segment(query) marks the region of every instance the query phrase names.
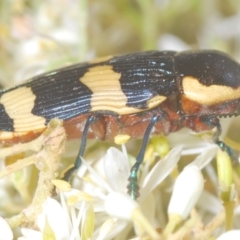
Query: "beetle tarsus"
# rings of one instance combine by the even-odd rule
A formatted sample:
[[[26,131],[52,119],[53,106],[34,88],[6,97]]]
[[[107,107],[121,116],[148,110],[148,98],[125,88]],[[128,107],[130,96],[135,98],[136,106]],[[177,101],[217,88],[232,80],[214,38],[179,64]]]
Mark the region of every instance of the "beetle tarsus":
[[[218,140],[217,142],[216,140],[216,144],[220,147],[221,150],[226,152],[233,161],[236,162],[238,161],[236,154],[232,148],[224,143],[224,142]]]
[[[129,183],[127,187],[128,188],[128,192],[131,198],[135,200],[140,196],[139,191],[138,179],[137,176],[138,172],[138,168],[134,168],[132,167],[129,178],[128,177]]]

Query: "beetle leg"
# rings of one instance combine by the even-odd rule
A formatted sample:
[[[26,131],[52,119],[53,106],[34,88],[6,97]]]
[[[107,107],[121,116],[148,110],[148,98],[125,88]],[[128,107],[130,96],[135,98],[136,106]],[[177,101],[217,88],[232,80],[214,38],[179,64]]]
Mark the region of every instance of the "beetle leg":
[[[93,115],[89,116],[86,122],[83,132],[81,140],[80,148],[76,159],[73,167],[67,170],[64,175],[63,179],[67,181],[69,181],[69,180],[74,172],[76,170],[80,167],[81,163],[81,158],[84,154],[86,146],[87,139],[89,128],[91,124],[95,119],[95,116],[91,116]]]
[[[235,161],[237,160],[237,157],[234,151],[231,147],[227,145],[222,141],[219,140],[219,136],[220,136],[222,131],[221,126],[221,125],[218,118],[214,118],[208,117],[202,116],[204,117],[200,117],[201,121],[208,125],[209,126],[213,128],[216,127],[217,129],[213,136],[213,141],[219,146],[221,150],[227,152],[227,153],[230,157],[232,159]]]
[[[142,145],[138,155],[136,159],[136,161],[132,168],[131,168],[129,180],[129,183],[127,187],[128,188],[128,192],[133,199],[137,199],[139,197],[139,193],[138,191],[139,189],[137,181],[137,173],[140,166],[143,161],[144,156],[150,135],[153,128],[156,122],[159,120],[160,116],[156,115],[158,116],[153,116],[144,134]]]
[[[221,125],[218,118],[214,117],[202,116],[200,118],[200,122],[204,123],[204,125],[209,126],[207,127],[211,129],[216,128],[216,130],[213,135],[212,139],[215,143],[216,142],[219,140],[219,136],[221,135],[222,131]]]
[[[224,143],[224,142],[218,140],[217,142],[216,140],[216,144],[220,147],[221,150],[227,152],[227,153],[234,162],[238,162],[238,160],[236,154],[232,148]]]

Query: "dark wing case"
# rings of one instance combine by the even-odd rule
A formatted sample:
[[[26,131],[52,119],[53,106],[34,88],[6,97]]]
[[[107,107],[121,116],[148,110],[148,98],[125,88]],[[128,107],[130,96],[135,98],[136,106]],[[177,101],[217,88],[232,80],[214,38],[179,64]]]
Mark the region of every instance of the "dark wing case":
[[[16,89],[25,88],[29,88],[35,97],[32,110],[30,108],[31,114],[36,116],[40,116],[46,119],[45,125],[53,118],[59,118],[64,120],[73,118],[82,114],[97,110],[104,111],[108,111],[108,102],[113,105],[122,100],[117,98],[119,92],[126,97],[126,102],[122,102],[119,108],[123,106],[134,108],[138,111],[143,111],[148,108],[147,102],[156,96],[168,96],[177,91],[173,63],[173,57],[176,52],[162,52],[153,51],[149,52],[135,53],[111,58],[101,62],[97,62],[78,64],[63,68],[40,75],[33,78],[30,81],[11,89],[0,92],[0,129],[4,131],[13,131],[13,120],[7,113],[4,105],[1,100],[4,95],[8,93],[8,96],[12,91],[11,101],[13,105],[14,103]],[[95,90],[91,88],[83,80],[94,68],[94,79],[89,78]],[[19,103],[28,101],[28,98],[23,94],[16,98]],[[94,109],[92,101],[93,97],[99,102],[98,107]],[[107,84],[105,80],[105,67],[109,68],[106,76]],[[120,86],[120,90],[116,90],[114,86]],[[21,113],[24,117],[24,108]],[[121,115],[124,111],[119,110]],[[29,101],[34,101],[30,98]]]

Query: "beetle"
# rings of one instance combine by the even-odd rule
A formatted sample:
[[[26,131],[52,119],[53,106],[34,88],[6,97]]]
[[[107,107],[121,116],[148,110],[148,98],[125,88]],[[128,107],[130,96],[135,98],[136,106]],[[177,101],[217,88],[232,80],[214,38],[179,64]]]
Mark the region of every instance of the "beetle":
[[[221,133],[221,128],[218,117],[239,115],[240,109],[240,65],[228,55],[222,52],[213,50],[194,50],[181,52],[169,51],[151,51],[135,53],[119,56],[107,57],[84,63],[77,64],[46,73],[35,77],[23,84],[0,92],[0,142],[14,142],[30,141],[43,132],[51,119],[56,118],[62,119],[69,139],[82,137],[79,155],[74,168],[68,172],[69,176],[80,164],[80,158],[84,153],[87,138],[95,138],[112,141],[117,134],[124,134],[134,138],[143,138],[143,143],[136,162],[131,171],[131,177],[134,186],[138,169],[143,157],[149,137],[153,134],[162,134],[166,135],[185,127],[189,128],[196,132],[199,132],[216,128],[217,130],[214,136],[214,141],[220,145],[221,143],[218,139]],[[134,191],[130,185],[130,192]]]

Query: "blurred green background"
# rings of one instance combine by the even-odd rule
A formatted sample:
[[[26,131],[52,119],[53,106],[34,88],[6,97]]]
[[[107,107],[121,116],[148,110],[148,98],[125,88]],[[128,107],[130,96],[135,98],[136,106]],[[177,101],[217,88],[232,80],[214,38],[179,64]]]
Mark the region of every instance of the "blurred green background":
[[[4,88],[13,84],[17,84],[30,77],[44,71],[71,63],[90,59],[95,57],[153,49],[164,50],[169,49],[174,50],[199,49],[218,49],[229,53],[240,60],[240,27],[239,23],[240,17],[240,1],[232,0],[126,0],[88,0],[17,0],[13,1],[3,0],[0,3],[0,83]]]

